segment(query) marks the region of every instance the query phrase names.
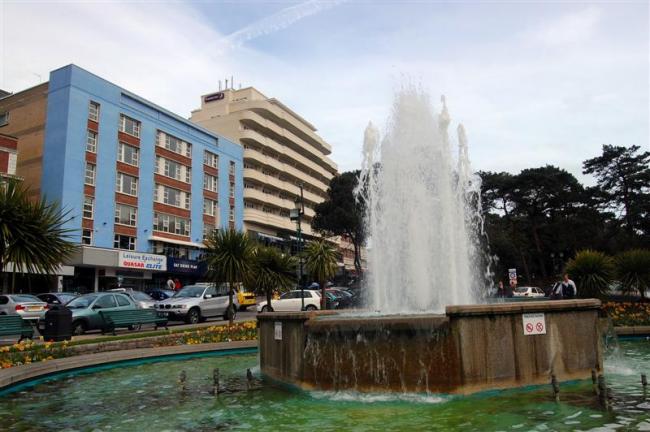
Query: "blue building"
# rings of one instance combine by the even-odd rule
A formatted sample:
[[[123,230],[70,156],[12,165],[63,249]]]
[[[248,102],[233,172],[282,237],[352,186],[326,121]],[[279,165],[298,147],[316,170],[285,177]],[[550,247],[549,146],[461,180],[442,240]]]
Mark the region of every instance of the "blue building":
[[[203,240],[212,230],[228,228],[242,229],[243,201],[243,151],[242,147],[73,64],[51,72],[48,90],[40,191],[49,200],[58,201],[69,214],[68,228],[74,229],[74,239],[81,247],[69,265],[75,267],[74,276],[64,277],[64,288],[92,291],[124,286],[142,288],[162,285],[170,277],[180,279],[183,285],[200,278],[200,257],[204,248]]]

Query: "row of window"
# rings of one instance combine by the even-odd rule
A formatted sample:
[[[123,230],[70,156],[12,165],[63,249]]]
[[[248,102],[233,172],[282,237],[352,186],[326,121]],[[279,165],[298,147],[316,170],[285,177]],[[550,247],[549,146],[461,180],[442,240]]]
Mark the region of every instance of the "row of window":
[[[156,212],[154,213],[153,230],[186,236],[190,236],[190,220],[180,217]]]
[[[132,226],[137,226],[137,208],[126,204],[116,203],[115,212],[115,218],[114,222],[117,224]],[[94,219],[94,197],[90,196],[85,196],[83,206],[83,218],[88,219]],[[210,216],[216,216],[218,212],[218,202],[215,200],[205,198],[203,204],[203,214]]]
[[[113,247],[116,249],[131,250],[135,250],[136,242],[136,237],[123,235],[119,234],[115,234],[114,239],[114,243]],[[82,234],[81,243],[85,245],[93,245],[93,229],[83,229]]]

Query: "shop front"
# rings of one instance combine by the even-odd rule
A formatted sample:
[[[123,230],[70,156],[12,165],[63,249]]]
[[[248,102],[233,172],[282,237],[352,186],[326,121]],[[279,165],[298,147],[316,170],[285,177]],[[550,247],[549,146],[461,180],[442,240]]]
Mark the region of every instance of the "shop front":
[[[156,273],[153,277],[153,285],[164,289],[169,278],[175,281],[178,280],[181,286],[189,285],[201,281],[205,278],[206,270],[206,266],[203,261],[172,257],[173,256],[166,256],[166,273]]]

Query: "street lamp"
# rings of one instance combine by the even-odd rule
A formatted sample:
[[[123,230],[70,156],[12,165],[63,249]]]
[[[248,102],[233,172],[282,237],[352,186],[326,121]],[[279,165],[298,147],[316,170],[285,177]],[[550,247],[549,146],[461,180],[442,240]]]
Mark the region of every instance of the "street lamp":
[[[304,299],[304,284],[302,283],[303,271],[302,248],[302,241],[301,218],[304,213],[303,190],[303,186],[299,184],[300,196],[296,198],[294,208],[290,210],[290,218],[292,221],[296,221],[297,227],[298,248],[299,264],[299,281],[301,293],[301,310],[305,310]]]

